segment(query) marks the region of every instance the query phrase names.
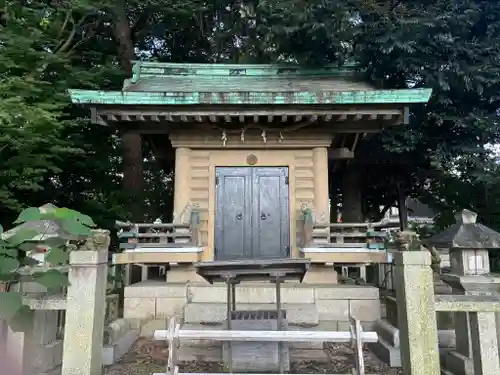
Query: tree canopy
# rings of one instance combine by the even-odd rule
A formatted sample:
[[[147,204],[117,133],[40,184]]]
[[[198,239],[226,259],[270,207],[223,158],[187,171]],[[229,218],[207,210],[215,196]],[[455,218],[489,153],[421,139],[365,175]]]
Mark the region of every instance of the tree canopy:
[[[412,109],[410,126],[390,130],[361,142],[358,150],[360,167],[364,170],[366,204],[376,207],[393,203],[395,181],[410,194],[439,209],[444,223],[451,220],[451,212],[470,207],[489,225],[500,228],[496,213],[500,208],[500,196],[496,190],[500,177],[497,161],[489,146],[499,143],[498,117],[500,80],[500,3],[483,0],[383,0],[279,0],[215,1],[135,0],[100,0],[15,1],[6,0],[0,14],[0,213],[3,225],[12,222],[22,208],[40,205],[48,201],[62,207],[70,207],[93,217],[101,227],[117,217],[128,217],[127,198],[121,189],[122,145],[116,130],[91,124],[86,112],[70,105],[67,88],[120,89],[123,79],[130,75],[132,59],[173,62],[291,63],[313,65],[354,63],[370,82],[385,88],[430,87],[434,90],[430,105]],[[155,218],[169,211],[169,172],[158,168],[146,143],[144,148],[148,217]],[[376,164],[366,164],[365,160],[378,160]]]

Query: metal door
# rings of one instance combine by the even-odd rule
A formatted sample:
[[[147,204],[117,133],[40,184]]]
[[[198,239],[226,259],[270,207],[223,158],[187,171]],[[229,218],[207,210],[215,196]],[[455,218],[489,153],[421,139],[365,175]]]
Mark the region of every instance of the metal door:
[[[224,167],[216,169],[215,253],[216,260],[245,259],[280,258],[289,256],[289,206],[288,167],[240,167],[234,168]]]

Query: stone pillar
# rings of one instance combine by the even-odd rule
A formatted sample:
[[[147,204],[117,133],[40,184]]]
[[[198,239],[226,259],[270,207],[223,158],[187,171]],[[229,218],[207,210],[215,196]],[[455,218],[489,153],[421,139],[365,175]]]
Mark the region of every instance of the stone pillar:
[[[394,272],[398,313],[398,324],[400,337],[401,359],[404,375],[440,375],[440,369],[436,315],[434,305],[433,273],[430,267],[431,259],[429,252],[409,251],[394,253]]]
[[[314,183],[314,220],[317,222],[329,222],[330,214],[328,175],[328,152],[326,147],[313,148],[313,161]]]
[[[103,361],[102,356],[104,326],[106,306],[107,264],[108,260],[109,232],[102,230],[96,230],[81,250],[71,252],[70,257],[69,285],[67,296],[66,318],[63,348],[63,354],[62,375],[100,375]]]
[[[474,360],[474,374],[478,375],[483,374],[500,374],[500,365],[498,353],[498,344],[496,330],[496,322],[495,313],[491,312],[469,312],[470,319],[472,355]]]
[[[361,183],[361,176],[356,166],[348,166],[345,170],[341,181],[342,187],[342,222],[349,223],[363,222],[362,204]]]
[[[131,196],[130,209],[133,215],[132,220],[137,221],[142,221],[143,217],[143,193],[144,187],[143,164],[142,138],[139,133],[131,132],[126,132],[122,135],[123,147],[124,145],[123,164],[123,180],[125,192]]]
[[[6,338],[8,358],[18,375],[29,375],[46,373],[54,371],[57,367],[61,365],[62,357],[62,340],[57,340],[57,330],[58,310],[49,310],[37,309],[33,311],[32,319],[26,323],[27,327],[23,332],[13,332],[9,327]],[[15,286],[13,291],[35,295],[46,294],[48,289],[35,282],[24,282]]]

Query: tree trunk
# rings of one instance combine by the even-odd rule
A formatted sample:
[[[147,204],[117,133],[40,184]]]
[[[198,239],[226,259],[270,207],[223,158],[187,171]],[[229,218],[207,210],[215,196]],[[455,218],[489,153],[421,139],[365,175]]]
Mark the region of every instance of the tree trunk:
[[[350,166],[345,169],[342,178],[342,221],[346,223],[358,223],[363,222],[362,204],[361,181],[361,176],[359,172],[359,167],[354,166]]]
[[[132,220],[137,221],[141,221],[144,216],[144,208],[143,195],[144,187],[143,164],[142,139],[140,134],[127,132],[123,134],[122,139],[124,147],[124,159],[123,157],[124,164],[123,168],[124,176],[124,187],[125,191],[130,197],[130,211],[132,215]]]
[[[125,5],[123,1],[117,1],[114,8],[113,8],[114,36],[117,43],[117,49],[118,59],[122,68],[130,75],[132,74],[132,62],[135,57],[134,46],[131,28],[129,20],[126,14]]]

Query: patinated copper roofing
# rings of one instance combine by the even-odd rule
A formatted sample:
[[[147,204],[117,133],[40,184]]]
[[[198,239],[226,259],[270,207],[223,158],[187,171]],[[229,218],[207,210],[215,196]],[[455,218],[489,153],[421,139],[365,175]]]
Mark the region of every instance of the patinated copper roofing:
[[[377,90],[358,79],[354,70],[341,70],[330,67],[319,69],[305,69],[295,66],[215,64],[183,64],[140,62],[134,62],[132,78],[125,80],[122,91],[69,90],[73,103],[103,105],[190,105],[217,104],[246,105],[315,104],[352,104],[427,103],[431,94],[431,89]]]

